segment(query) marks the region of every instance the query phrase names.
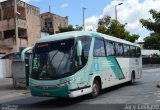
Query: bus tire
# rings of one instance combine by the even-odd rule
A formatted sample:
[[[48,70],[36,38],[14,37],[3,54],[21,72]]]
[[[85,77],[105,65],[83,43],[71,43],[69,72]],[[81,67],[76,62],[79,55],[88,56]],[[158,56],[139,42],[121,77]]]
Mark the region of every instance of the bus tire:
[[[99,80],[94,79],[92,86],[91,98],[95,98],[99,95],[100,89],[100,85],[98,81]]]
[[[131,77],[130,83],[132,86],[135,82],[135,74],[136,73],[132,72]]]

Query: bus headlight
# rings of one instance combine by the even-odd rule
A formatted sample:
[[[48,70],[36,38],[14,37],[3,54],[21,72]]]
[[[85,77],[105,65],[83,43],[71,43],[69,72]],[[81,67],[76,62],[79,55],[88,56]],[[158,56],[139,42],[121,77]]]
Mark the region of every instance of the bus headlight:
[[[75,82],[75,79],[68,81],[64,83],[56,85],[59,87],[62,87],[67,86]]]

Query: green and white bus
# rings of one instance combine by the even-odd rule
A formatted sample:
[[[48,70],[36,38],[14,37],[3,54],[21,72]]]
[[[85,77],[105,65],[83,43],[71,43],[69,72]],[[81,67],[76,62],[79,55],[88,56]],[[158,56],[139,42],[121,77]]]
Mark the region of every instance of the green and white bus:
[[[140,47],[136,44],[117,38],[111,36],[89,31],[72,31],[74,32],[69,32],[52,35],[48,37],[40,39],[37,41],[33,49],[32,70],[30,76],[29,83],[32,96],[61,97],[69,98],[75,97],[82,96],[80,95],[90,94],[93,99],[99,95],[100,90],[116,85],[127,82],[134,83],[136,78],[142,78],[142,63],[141,52]]]

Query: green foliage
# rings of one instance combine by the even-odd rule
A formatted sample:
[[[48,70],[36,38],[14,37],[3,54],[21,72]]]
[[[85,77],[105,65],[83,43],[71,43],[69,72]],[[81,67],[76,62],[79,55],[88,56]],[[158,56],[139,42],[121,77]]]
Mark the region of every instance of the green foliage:
[[[132,34],[131,36],[127,37],[128,39],[128,41],[135,42],[135,40],[137,40],[140,36],[136,34]]]
[[[160,58],[160,55],[156,54],[158,53],[153,53],[155,54],[152,54],[152,58]]]
[[[134,35],[130,35],[130,32],[126,31],[125,26],[124,24],[119,24],[121,23],[117,21],[113,19],[112,20],[110,16],[106,16],[101,19],[99,19],[97,31],[98,32],[109,35],[117,37],[123,39],[133,42],[139,38],[139,35],[133,34]]]
[[[76,25],[75,29],[76,31],[80,31],[83,30],[83,26]]]
[[[144,19],[140,19],[140,23],[146,28],[151,31],[155,31],[153,32],[158,33],[160,34],[160,10],[159,12],[153,9],[152,9],[149,11],[152,16],[153,20],[152,20],[149,18],[148,20]]]
[[[71,31],[74,31],[75,30],[72,25],[67,26],[69,27],[59,27],[59,32],[56,33],[59,33]]]
[[[144,39],[144,48],[147,49],[156,49],[160,50],[160,36],[159,38],[160,35],[158,34],[154,34],[156,35],[149,36]]]
[[[150,18],[146,20],[147,19],[140,19],[140,23],[146,28],[151,31],[154,31],[154,34],[150,34],[152,35],[147,37],[144,39],[144,48],[149,49],[156,49],[160,50],[160,10],[159,12],[153,9],[152,8],[149,12],[152,16],[152,21]]]
[[[68,27],[59,27],[59,31],[57,33],[67,32],[72,31],[79,31],[83,29],[83,27],[78,25],[76,25],[74,29],[73,25],[69,25]]]

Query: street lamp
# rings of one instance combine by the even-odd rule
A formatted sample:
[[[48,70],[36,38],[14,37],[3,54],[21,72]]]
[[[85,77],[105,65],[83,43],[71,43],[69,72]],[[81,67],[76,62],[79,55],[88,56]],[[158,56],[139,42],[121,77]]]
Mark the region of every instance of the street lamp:
[[[117,22],[117,6],[124,4],[122,3],[117,3],[119,4],[115,5],[115,14],[116,24]]]
[[[83,28],[85,31],[85,26],[84,15],[84,11],[88,8],[83,7]]]

